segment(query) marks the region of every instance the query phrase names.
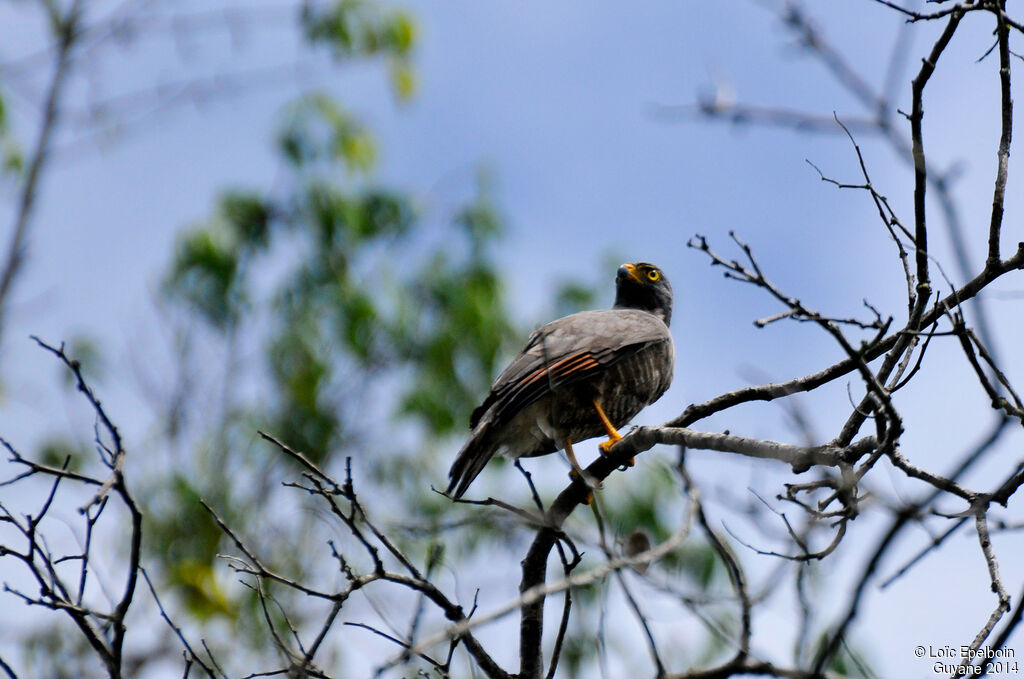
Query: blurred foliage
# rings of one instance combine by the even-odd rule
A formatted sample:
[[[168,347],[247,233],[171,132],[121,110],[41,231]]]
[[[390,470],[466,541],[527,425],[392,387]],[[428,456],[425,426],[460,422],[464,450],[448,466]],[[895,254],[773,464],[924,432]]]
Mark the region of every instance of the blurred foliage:
[[[646,461],[629,471],[629,483],[620,484],[605,497],[597,495],[605,522],[613,530],[616,539],[624,544],[624,551],[629,549],[628,541],[638,532],[654,544],[668,540],[677,529],[683,506],[680,495],[678,479],[662,465]],[[667,554],[657,561],[658,567],[677,577],[682,576],[705,592],[718,585],[728,586],[728,574],[721,559],[710,544],[694,535],[679,548]]]
[[[7,106],[3,91],[0,89],[0,167],[5,172],[17,174],[23,169],[24,159],[22,151],[10,131],[9,118],[7,112]]]
[[[269,565],[298,580],[312,576],[325,543],[322,517],[298,507],[294,491],[280,492],[280,480],[297,476],[289,460],[255,438],[261,428],[329,470],[339,472],[350,455],[358,469],[357,486],[380,500],[373,508],[406,530],[398,545],[430,571],[467,563],[495,548],[513,564],[529,531],[505,514],[477,507],[456,507],[430,489],[441,482],[459,435],[500,368],[528,333],[512,322],[495,251],[505,229],[488,174],[481,172],[473,195],[444,219],[424,214],[410,191],[381,185],[373,178],[381,153],[371,129],[338,99],[324,92],[309,92],[284,107],[275,141],[282,168],[272,191],[241,186],[221,193],[207,215],[184,231],[175,246],[160,290],[166,318],[175,323],[180,375],[167,382],[183,389],[169,398],[159,426],[170,453],[165,471],[140,480],[147,566],[175,596],[174,608],[203,629],[240,629],[230,654],[271,654],[257,598],[231,578],[217,554],[236,551],[199,502],[204,499]],[[304,4],[299,24],[310,44],[328,47],[338,60],[384,59],[388,63],[392,89],[399,101],[411,97],[417,85],[411,59],[419,30],[409,14],[359,0]],[[677,481],[660,466],[646,465],[630,471],[630,483],[600,504],[617,542],[638,531],[659,542],[676,530],[682,501]],[[594,641],[611,580],[573,590],[574,612],[561,665],[567,676],[591,675],[596,661]],[[708,544],[692,541],[657,564],[657,568],[684,577],[700,592],[728,582],[720,559]],[[594,284],[563,279],[543,320],[597,306]],[[55,439],[42,452],[48,464],[80,464],[87,452]],[[96,344],[81,336],[68,349],[92,375],[104,369]],[[6,117],[0,96],[0,146],[7,159]],[[494,461],[492,474],[515,474],[499,460]],[[584,512],[574,520],[592,530],[592,517]],[[298,626],[307,606],[292,607]],[[704,654],[719,652],[719,646],[709,641]],[[599,278],[604,295],[611,277]],[[736,624],[723,613],[722,626]]]
[[[230,601],[218,581],[215,572],[214,564],[209,561],[202,561],[190,559],[184,559],[174,563],[169,579],[176,585],[175,591],[181,596],[186,609],[193,618],[204,623],[215,616],[237,617],[238,605]]]
[[[879,676],[867,661],[866,653],[849,642],[843,642],[826,666],[825,669],[840,676],[856,679],[871,679]],[[819,653],[830,640],[823,633],[817,640],[814,646],[814,654]]]
[[[233,299],[233,288],[238,267],[238,245],[231,242],[219,224],[213,224],[208,228],[187,234],[178,247],[167,288],[187,300],[205,321],[222,328],[233,324],[237,319],[241,300]]]
[[[258,377],[259,399],[230,398],[196,435],[191,471],[181,471],[172,489],[156,493],[148,533],[155,555],[164,560],[166,577],[182,591],[182,604],[198,622],[220,617],[240,621],[252,617],[256,600],[245,592],[221,588],[216,575],[216,554],[224,548],[223,537],[199,507],[199,496],[208,500],[241,535],[311,535],[316,516],[269,516],[251,509],[264,506],[282,475],[269,470],[283,459],[263,447],[251,455],[253,430],[263,429],[327,468],[337,469],[347,455],[360,467],[359,488],[385,500],[388,513],[409,528],[397,544],[418,561],[438,562],[437,544],[446,544],[449,567],[496,548],[512,552],[525,537],[521,526],[482,508],[456,508],[429,488],[440,484],[458,434],[497,373],[528,332],[512,324],[494,251],[504,229],[488,174],[480,173],[474,196],[443,225],[426,217],[408,193],[373,183],[378,148],[368,128],[325,93],[303,96],[285,110],[276,144],[286,169],[285,190],[269,194],[240,188],[222,194],[209,216],[181,236],[163,288],[166,300],[189,326],[202,328],[223,347],[222,361],[247,354],[242,374]],[[617,541],[638,529],[660,542],[674,531],[682,510],[678,480],[659,465],[646,465],[631,472],[631,483],[602,506]],[[575,612],[562,665],[568,676],[590,672],[595,661],[593,642],[597,612],[606,605],[603,585],[574,589]],[[658,567],[687,578],[698,591],[728,585],[721,561],[707,543],[692,542],[661,561]],[[563,279],[543,320],[597,305],[593,285]],[[305,556],[315,547],[305,543],[293,551],[276,548],[275,564],[299,578],[312,567]],[[470,519],[455,531],[443,528],[464,513]],[[494,473],[514,473],[495,460]],[[702,647],[706,655],[718,652],[713,643]],[[735,624],[725,612],[722,624]]]
[[[555,300],[555,317],[559,317],[582,310],[596,307],[596,294],[592,287],[577,281],[564,281],[557,289]]]
[[[206,499],[239,534],[255,541],[293,535],[303,548],[275,551],[274,564],[298,578],[315,566],[306,555],[318,519],[310,514],[264,511],[281,478],[285,459],[263,445],[253,452],[253,431],[262,428],[331,470],[352,455],[362,471],[360,482],[378,484],[396,516],[412,512],[435,524],[443,519],[443,506],[426,481],[438,472],[437,443],[467,423],[469,414],[521,334],[511,325],[493,250],[504,229],[486,180],[444,227],[425,220],[410,193],[373,182],[379,151],[372,132],[337,99],[319,92],[306,94],[285,108],[276,142],[285,173],[274,193],[242,188],[222,193],[208,216],[181,234],[161,289],[169,317],[206,338],[206,352],[192,368],[201,374],[183,381],[201,394],[220,394],[186,434],[191,454],[176,461],[172,482],[155,482],[147,496],[147,547],[193,620],[202,624],[218,618],[241,621],[253,617],[255,601],[248,591],[220,586],[217,554],[225,549],[223,536],[198,502]],[[412,19],[400,12],[385,13],[367,2],[341,2],[303,12],[303,27],[312,42],[329,44],[338,58],[387,56],[403,75],[399,95],[411,94],[412,72],[407,60],[417,34]],[[409,541],[412,553],[437,563],[441,553],[421,536]],[[407,450],[391,442],[384,432],[399,432],[420,443]],[[259,389],[243,395],[239,384],[252,380]],[[259,648],[259,634],[249,640]]]
[[[60,621],[57,629],[45,629],[27,636],[22,646],[29,666],[48,668],[44,676],[48,679],[80,679],[84,677],[95,677],[104,675],[103,668],[93,650],[81,635],[72,633],[71,621]]]
[[[329,45],[338,59],[384,54],[393,58],[407,57],[414,44],[416,29],[412,17],[403,10],[393,10],[386,12],[378,5],[364,0],[343,0],[338,2],[314,4],[309,2],[303,6],[301,20],[307,37],[312,44],[322,43]]]
[[[284,127],[278,136],[278,145],[286,160],[296,169],[307,169],[318,164],[332,170],[337,162],[342,162],[350,174],[368,174],[374,169],[377,159],[376,143],[371,133],[353,115],[342,108],[339,103],[324,93],[310,93],[300,99],[288,108]]]
[[[385,10],[375,3],[364,0],[344,0],[326,5],[310,3],[304,5],[301,18],[306,37],[311,43],[328,45],[336,59],[359,57],[385,56],[389,63],[392,90],[400,101],[410,99],[416,91],[416,77],[410,62],[411,52],[416,42],[418,30],[414,19],[408,12],[398,9]]]
[[[94,339],[87,335],[81,334],[75,336],[66,342],[66,352],[73,357],[84,375],[87,375],[89,380],[94,383],[102,380],[106,367],[104,358],[100,347]],[[75,388],[77,383],[74,374],[66,370],[61,370],[60,374],[66,388]]]
[[[66,464],[68,469],[72,471],[80,471],[87,462],[92,460],[92,452],[80,445],[61,437],[52,437],[43,441],[39,449],[39,459],[42,464],[54,467],[63,468]]]

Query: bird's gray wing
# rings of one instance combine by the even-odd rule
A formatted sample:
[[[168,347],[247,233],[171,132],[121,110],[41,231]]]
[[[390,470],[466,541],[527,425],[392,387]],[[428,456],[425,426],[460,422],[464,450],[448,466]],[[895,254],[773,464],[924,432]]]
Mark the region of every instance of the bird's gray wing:
[[[614,309],[582,312],[559,319],[540,328],[531,335],[526,346],[495,381],[486,399],[471,415],[471,428],[475,427],[486,412],[493,411],[492,420],[503,421],[556,389],[594,377],[612,365],[641,351],[655,343],[671,341],[667,326],[653,314],[637,310]]]

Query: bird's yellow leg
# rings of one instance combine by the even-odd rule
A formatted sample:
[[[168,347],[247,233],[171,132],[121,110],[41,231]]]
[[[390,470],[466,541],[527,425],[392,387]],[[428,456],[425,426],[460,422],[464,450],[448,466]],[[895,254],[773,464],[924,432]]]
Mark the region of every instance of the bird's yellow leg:
[[[599,449],[602,454],[606,454],[619,441],[623,438],[614,426],[603,410],[598,400],[594,399],[592,402],[601,421],[606,430],[609,440],[599,444]],[[628,466],[632,466],[636,463],[632,457],[627,463]]]
[[[577,460],[573,451],[571,441],[566,439],[564,449],[569,460],[572,468],[569,475],[572,478],[581,478],[587,483],[590,488],[601,488],[600,481],[595,485],[591,484]],[[591,505],[593,501],[593,491],[589,489],[584,504]]]

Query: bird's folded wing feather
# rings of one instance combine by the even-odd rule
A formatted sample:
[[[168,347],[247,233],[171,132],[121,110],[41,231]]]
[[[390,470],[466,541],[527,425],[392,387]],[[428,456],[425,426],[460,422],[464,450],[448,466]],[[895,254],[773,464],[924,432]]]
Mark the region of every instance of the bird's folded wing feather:
[[[641,351],[654,343],[670,341],[668,329],[660,319],[647,312],[621,309],[582,312],[559,319],[535,331],[522,351],[495,381],[487,398],[474,412],[471,418],[471,427],[475,427],[484,413],[493,408],[495,419],[501,420],[511,416],[555,390],[593,377],[614,364]]]

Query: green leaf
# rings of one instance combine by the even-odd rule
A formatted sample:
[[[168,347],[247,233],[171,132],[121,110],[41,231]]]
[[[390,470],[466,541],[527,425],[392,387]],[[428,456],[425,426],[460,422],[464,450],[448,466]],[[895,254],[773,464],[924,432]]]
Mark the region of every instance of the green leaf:
[[[24,157],[21,151],[12,144],[3,145],[2,151],[3,155],[3,166],[5,170],[14,174],[20,174],[24,169]]]
[[[62,468],[67,461],[67,469],[71,471],[80,471],[88,459],[91,452],[64,438],[50,438],[41,445],[39,453],[40,463],[53,467]]]
[[[234,619],[238,616],[237,606],[233,605],[218,582],[212,565],[208,562],[191,559],[186,559],[175,564],[170,574],[171,583],[174,584],[190,614],[202,622],[208,621],[216,615]]]
[[[401,56],[408,54],[415,42],[417,32],[415,23],[411,15],[403,11],[395,11],[385,14],[376,4],[353,0],[337,0],[324,8],[317,8],[308,3],[304,5],[301,21],[309,41],[314,44],[322,44],[331,48],[336,58],[341,59],[382,54]]]
[[[335,153],[344,160],[350,172],[357,172],[368,173],[374,168],[377,158],[377,153],[375,141],[367,132],[353,124],[346,124],[335,127]]]
[[[235,191],[227,193],[220,198],[220,212],[239,241],[254,248],[265,249],[269,239],[269,228],[271,209],[260,197],[252,193]]]
[[[3,170],[13,174],[18,174],[24,169],[24,159],[23,154],[17,144],[12,138],[9,131],[5,100],[2,91],[0,91],[0,158],[2,158],[2,164]]]
[[[481,199],[461,210],[456,219],[457,223],[468,231],[474,243],[482,243],[492,239],[501,233],[501,221],[493,205],[487,199]]]
[[[405,102],[409,100],[415,95],[417,88],[417,80],[415,71],[408,61],[402,59],[392,61],[390,69],[390,78],[392,90],[397,98],[401,102]]]
[[[378,356],[379,352],[376,346],[378,337],[378,314],[371,296],[368,292],[351,285],[342,285],[339,290],[338,303],[339,316],[338,320],[339,332],[344,344],[360,363],[370,366]]]
[[[342,161],[350,173],[368,174],[375,166],[377,158],[377,147],[373,135],[350,113],[344,110],[334,98],[322,93],[313,93],[304,97],[287,109],[285,123],[278,137],[278,145],[286,159],[297,169],[320,162]]]
[[[205,321],[215,328],[224,329],[234,321],[239,311],[239,306],[234,294],[239,264],[237,251],[211,229],[198,229],[186,234],[179,243],[175,253],[170,275],[165,285],[165,292],[173,297],[179,297],[191,304]]]
[[[320,330],[310,309],[308,316],[292,316],[283,324],[281,332],[274,341],[268,354],[278,402],[271,419],[271,429],[285,441],[310,455],[316,461],[323,460],[335,444],[340,431],[340,423],[326,396],[333,373],[327,347],[320,339]]]
[[[372,238],[385,235],[400,235],[405,233],[411,228],[415,214],[407,198],[397,194],[380,190],[372,190],[363,195],[361,200],[362,216],[356,228],[359,238]]]
[[[406,56],[412,48],[416,40],[417,30],[415,20],[409,13],[402,11],[396,11],[385,19],[383,27],[384,43],[390,47],[397,55]]]

